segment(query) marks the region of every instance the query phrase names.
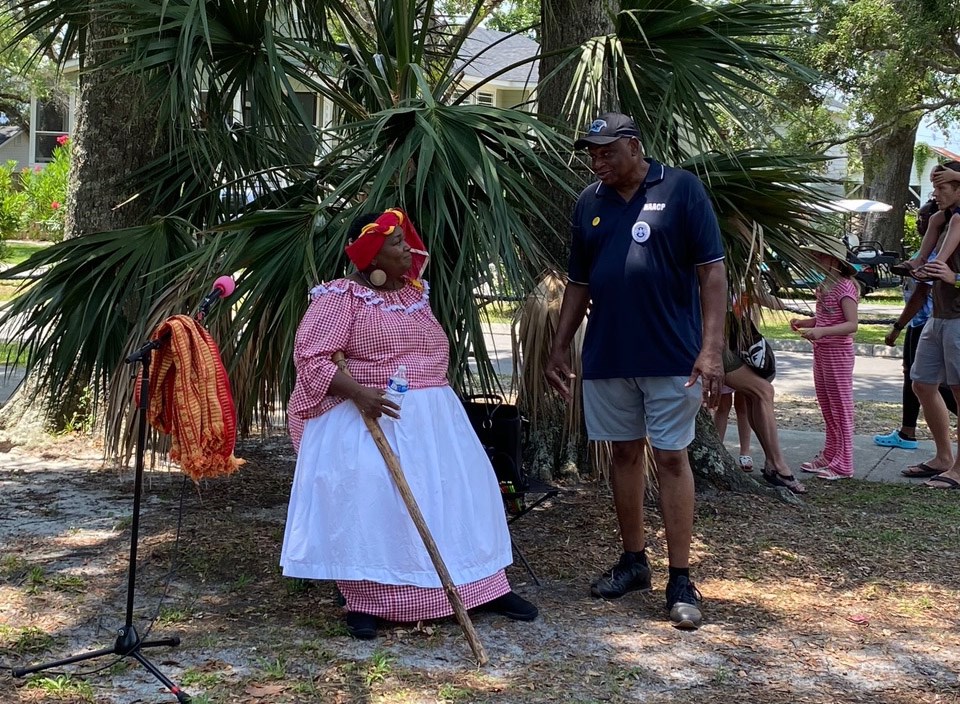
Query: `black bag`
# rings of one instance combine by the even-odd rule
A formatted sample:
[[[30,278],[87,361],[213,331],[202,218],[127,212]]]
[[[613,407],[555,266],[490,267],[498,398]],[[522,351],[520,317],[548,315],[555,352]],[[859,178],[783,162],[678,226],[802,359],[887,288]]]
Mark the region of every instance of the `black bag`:
[[[506,495],[526,491],[528,483],[522,470],[522,430],[523,420],[518,408],[514,405],[505,403],[500,395],[480,394],[466,397],[463,404],[472,426],[491,461],[502,492]]]
[[[741,320],[729,314],[729,332],[728,337],[730,349],[736,353],[746,365],[755,371],[758,375],[767,380],[772,380],[776,374],[776,364],[774,352],[768,341],[762,336],[754,324],[749,319]]]

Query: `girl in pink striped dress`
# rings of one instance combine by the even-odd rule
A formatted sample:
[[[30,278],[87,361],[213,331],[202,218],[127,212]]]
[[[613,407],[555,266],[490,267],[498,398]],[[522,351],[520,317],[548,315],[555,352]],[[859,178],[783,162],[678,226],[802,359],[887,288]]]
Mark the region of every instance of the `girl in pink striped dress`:
[[[836,480],[852,477],[854,473],[853,454],[854,412],[853,389],[853,375],[854,361],[853,336],[858,327],[858,288],[852,277],[854,271],[846,259],[846,251],[841,242],[831,242],[804,246],[826,273],[826,277],[816,291],[816,314],[814,319],[791,319],[791,328],[813,344],[813,370],[816,395],[825,422],[825,442],[823,450],[810,461],[800,465],[802,470],[827,480]]]

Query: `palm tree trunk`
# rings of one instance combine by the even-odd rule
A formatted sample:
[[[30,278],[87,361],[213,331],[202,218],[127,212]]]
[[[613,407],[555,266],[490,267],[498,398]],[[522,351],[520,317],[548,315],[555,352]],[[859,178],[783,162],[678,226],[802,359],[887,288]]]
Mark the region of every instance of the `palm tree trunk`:
[[[141,225],[153,216],[136,196],[138,183],[132,176],[166,150],[158,129],[157,110],[146,103],[142,77],[103,66],[118,53],[115,47],[105,40],[121,33],[120,27],[94,15],[88,27],[85,48],[81,53],[85,70],[81,72],[68,192],[65,231],[65,238]],[[46,426],[56,431],[86,423],[91,410],[88,400],[90,379],[77,376],[53,394],[46,394],[47,401],[40,410]],[[34,405],[34,398],[44,399],[45,393],[37,390],[35,379],[29,377],[9,404],[4,406],[2,421],[5,427],[34,422],[31,418],[39,410]],[[121,310],[135,309],[126,299],[115,302]],[[127,296],[136,296],[136,291],[129,291]]]
[[[569,63],[549,80],[545,80],[562,61],[563,56],[549,56],[553,52],[578,46],[594,37],[613,32],[613,15],[619,8],[619,0],[587,0],[583,2],[568,0],[541,0],[541,52],[544,56],[539,63],[539,81],[537,95],[538,114],[541,120],[565,132],[571,133],[583,126],[570,124],[570,116],[564,108],[568,90],[573,81],[576,62]],[[559,206],[548,214],[549,221],[542,224],[544,243],[560,271],[564,271],[569,254],[569,218],[573,205],[568,196],[556,184],[545,182],[542,186]],[[617,102],[614,91],[608,91],[605,98],[611,106]],[[584,182],[590,180],[585,172]]]
[[[904,232],[904,221],[914,154],[914,146],[919,123],[919,117],[906,124],[902,124],[870,141],[863,149],[865,197],[888,203],[894,207],[889,213],[867,215],[862,240],[880,242],[884,250],[901,252]]]
[[[157,110],[146,103],[142,75],[126,74],[114,67],[104,68],[105,63],[116,56],[117,49],[106,40],[121,33],[120,27],[94,15],[89,26],[83,60],[86,70],[81,73],[77,110],[77,121],[73,144],[73,160],[68,187],[68,209],[66,217],[66,237],[124,228],[142,224],[155,214],[145,211],[136,194],[136,184],[130,176],[149,163],[165,150],[165,143],[158,129]]]
[[[563,57],[548,55],[552,52],[581,45],[592,37],[613,33],[613,15],[620,9],[618,0],[586,0],[580,3],[569,0],[541,0],[541,50],[544,55],[539,64],[540,85],[537,92],[538,108],[541,119],[554,124],[565,123],[567,116],[564,111],[564,102],[573,78],[575,63],[569,63],[552,79],[544,83],[544,79],[557,68]],[[609,105],[615,104],[616,96],[609,93],[607,100]]]

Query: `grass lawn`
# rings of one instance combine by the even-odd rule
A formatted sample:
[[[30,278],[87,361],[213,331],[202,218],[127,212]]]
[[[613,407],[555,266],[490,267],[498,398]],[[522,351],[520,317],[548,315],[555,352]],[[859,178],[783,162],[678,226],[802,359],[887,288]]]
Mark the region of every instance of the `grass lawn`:
[[[484,306],[482,310],[481,315],[486,322],[493,323],[497,323],[512,324],[514,316],[519,304],[511,302],[493,302]]]
[[[861,298],[860,302],[876,305],[887,305],[902,306],[904,302],[899,288],[887,288],[872,293],[865,297]],[[809,289],[786,289],[777,294],[781,298],[786,298],[798,300],[807,300],[811,301],[815,300],[815,295],[813,291]]]
[[[48,243],[16,242],[5,242],[5,255],[0,263],[5,267],[10,267],[21,263],[34,253],[48,246]]]
[[[6,241],[4,245],[4,255],[0,262],[0,269],[5,269],[20,264],[36,252],[48,246],[50,243],[38,243],[18,241],[14,242]],[[11,300],[17,293],[23,282],[0,278],[0,303]],[[0,364],[6,357],[6,350],[0,348]]]
[[[776,313],[770,313],[769,315],[765,314],[764,319],[758,327],[762,335],[770,339],[789,339],[798,340],[802,339],[799,334],[790,330],[789,319],[794,317],[791,313],[787,316]],[[860,324],[855,337],[855,343],[876,344],[884,345],[884,338],[890,330],[890,325],[874,325]]]
[[[26,350],[18,350],[17,344],[6,342],[0,342],[0,365],[9,365],[18,366],[26,364],[27,356]]]

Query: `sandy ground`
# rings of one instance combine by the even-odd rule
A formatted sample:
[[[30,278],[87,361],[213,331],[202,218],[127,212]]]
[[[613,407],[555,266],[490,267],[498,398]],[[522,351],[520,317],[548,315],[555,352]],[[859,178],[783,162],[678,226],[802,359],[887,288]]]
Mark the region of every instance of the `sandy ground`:
[[[960,702],[960,591],[954,567],[960,557],[960,510],[950,493],[865,485],[859,481],[815,486],[804,508],[788,507],[772,499],[745,495],[705,496],[699,500],[693,562],[706,602],[706,625],[696,633],[677,632],[666,620],[662,602],[666,559],[662,528],[655,508],[649,511],[655,592],[606,603],[588,597],[588,581],[617,557],[617,538],[608,489],[599,481],[574,486],[514,526],[512,533],[544,583],[538,588],[520,566],[507,571],[516,589],[539,605],[542,615],[534,624],[519,624],[491,614],[477,614],[474,622],[492,662],[478,671],[455,621],[387,626],[372,644],[348,638],[330,585],[283,579],[276,567],[294,458],[285,439],[243,445],[249,463],[237,475],[186,491],[180,513],[181,474],[162,470],[147,473],[134,624],[142,630],[156,617],[151,636],[180,635],[182,646],[147,651],[154,662],[195,696],[194,702],[798,702]],[[104,658],[74,668],[86,677],[28,681],[11,679],[8,668],[112,645],[117,627],[123,624],[132,491],[131,475],[103,467],[95,450],[68,441],[42,450],[0,445],[0,487],[4,501],[0,533],[0,700],[19,702],[175,702],[135,661]]]

